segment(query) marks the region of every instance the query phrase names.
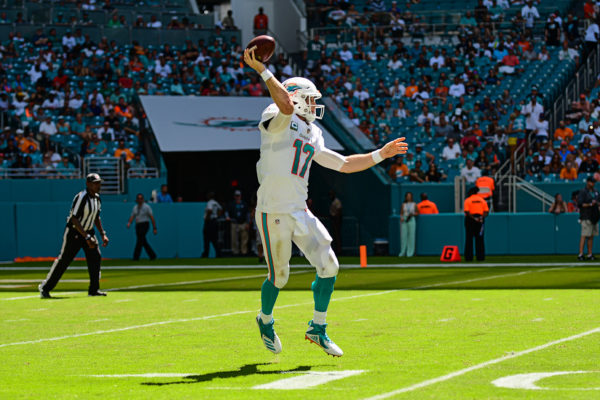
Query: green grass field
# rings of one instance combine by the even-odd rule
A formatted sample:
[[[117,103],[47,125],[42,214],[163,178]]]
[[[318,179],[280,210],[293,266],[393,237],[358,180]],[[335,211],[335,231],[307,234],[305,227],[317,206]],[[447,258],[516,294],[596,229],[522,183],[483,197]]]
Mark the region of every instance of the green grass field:
[[[308,290],[315,273],[297,258],[288,285],[280,294],[275,310],[276,326],[284,351],[276,357],[263,347],[254,318],[260,306],[260,286],[267,271],[253,259],[205,260],[157,260],[149,268],[123,269],[133,263],[122,260],[105,260],[101,286],[110,292],[106,298],[87,298],[87,270],[69,269],[50,300],[38,299],[36,287],[49,268],[48,263],[2,265],[0,276],[0,399],[307,399],[589,399],[600,398],[600,295],[600,264],[572,264],[573,257],[490,257],[485,263],[502,263],[453,267],[447,265],[350,268],[341,269],[328,315],[328,333],[345,352],[343,358],[331,358],[315,345],[304,340],[305,327],[312,316],[312,293]],[[398,258],[369,259],[372,266],[399,262]],[[416,258],[409,263],[436,264],[436,258]],[[358,259],[346,258],[341,265],[358,264]],[[204,264],[207,268],[191,270],[188,266]],[[220,270],[215,263],[230,266]]]

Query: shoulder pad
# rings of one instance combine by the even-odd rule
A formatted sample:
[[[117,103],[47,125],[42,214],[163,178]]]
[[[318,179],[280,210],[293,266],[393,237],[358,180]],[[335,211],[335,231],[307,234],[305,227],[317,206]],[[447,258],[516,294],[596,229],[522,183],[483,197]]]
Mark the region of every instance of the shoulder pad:
[[[273,103],[268,106],[263,112],[261,116],[261,123],[271,119],[277,115],[280,111],[276,104]]]

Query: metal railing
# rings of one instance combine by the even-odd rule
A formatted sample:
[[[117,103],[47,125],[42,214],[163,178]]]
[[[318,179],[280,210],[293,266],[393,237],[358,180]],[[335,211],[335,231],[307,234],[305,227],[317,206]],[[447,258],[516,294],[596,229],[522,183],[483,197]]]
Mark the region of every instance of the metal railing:
[[[65,168],[53,168],[49,169],[45,168],[0,168],[0,178],[10,179],[15,178],[42,179],[77,179],[81,178],[81,169]]]
[[[159,172],[157,168],[151,167],[142,167],[136,168],[138,167],[134,168],[129,168],[127,171],[127,178],[158,178],[159,176]]]
[[[124,192],[125,164],[123,158],[118,157],[89,157],[84,159],[84,174],[86,175],[90,173],[98,173],[101,177],[103,181],[101,189],[101,193],[108,194],[120,194]]]
[[[455,176],[454,181],[454,193],[455,209],[455,213],[460,213],[463,211],[463,207],[464,201],[466,197],[466,179],[461,176]]]
[[[533,197],[541,202],[541,211],[544,212],[554,203],[554,197],[546,192],[540,189],[534,185],[517,176],[514,175],[509,177],[508,185],[509,191],[509,212],[516,213],[517,211],[517,191],[520,190]]]
[[[375,38],[383,40],[390,37],[390,33],[393,29],[397,29],[398,25],[384,25],[370,24],[366,26],[356,26],[314,27],[309,29],[309,36],[311,41],[317,33],[323,39],[328,35],[335,34],[340,38],[339,43],[350,43],[354,41],[344,40],[349,37],[355,38],[354,33],[361,31],[369,30],[373,31]],[[412,24],[407,24],[404,29],[402,38],[417,40],[422,40],[423,37],[440,36],[454,36],[458,34],[462,25],[457,22],[430,23],[421,21],[416,27]],[[513,32],[517,29],[523,30],[528,28],[525,27],[525,23],[518,25],[511,23],[510,27],[497,22],[491,24],[490,29],[494,34],[498,32],[508,33]],[[536,34],[544,33],[545,21],[536,21],[532,30]],[[473,29],[473,26],[467,26],[468,29]],[[450,19],[453,17],[449,16],[446,18]],[[348,36],[349,33],[353,35]]]
[[[549,119],[551,132],[558,126],[558,122],[562,120],[570,109],[573,102],[579,100],[579,95],[589,90],[596,82],[597,78],[600,73],[600,43],[595,49],[591,51],[584,63],[579,66],[572,80],[568,83],[563,92],[553,103],[551,119]]]

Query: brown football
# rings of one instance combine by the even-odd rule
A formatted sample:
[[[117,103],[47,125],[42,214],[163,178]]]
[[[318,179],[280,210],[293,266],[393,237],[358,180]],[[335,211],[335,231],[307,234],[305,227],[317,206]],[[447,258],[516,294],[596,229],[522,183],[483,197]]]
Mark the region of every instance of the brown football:
[[[254,49],[254,52],[256,59],[262,62],[266,62],[270,59],[274,52],[275,48],[275,40],[271,36],[265,35],[261,35],[252,39],[247,46],[247,49]]]

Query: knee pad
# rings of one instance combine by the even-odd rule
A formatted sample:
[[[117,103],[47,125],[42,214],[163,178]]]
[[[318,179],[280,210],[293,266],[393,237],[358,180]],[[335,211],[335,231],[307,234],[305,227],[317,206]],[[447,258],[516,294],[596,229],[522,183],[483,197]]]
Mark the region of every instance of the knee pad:
[[[282,289],[287,283],[289,278],[289,265],[285,265],[287,266],[279,267],[275,267],[274,269],[275,273],[274,286],[278,288],[278,289]]]
[[[323,256],[320,265],[317,269],[317,275],[322,278],[328,278],[337,276],[339,269],[339,263],[337,258],[333,250],[329,247],[328,252],[323,252]]]

